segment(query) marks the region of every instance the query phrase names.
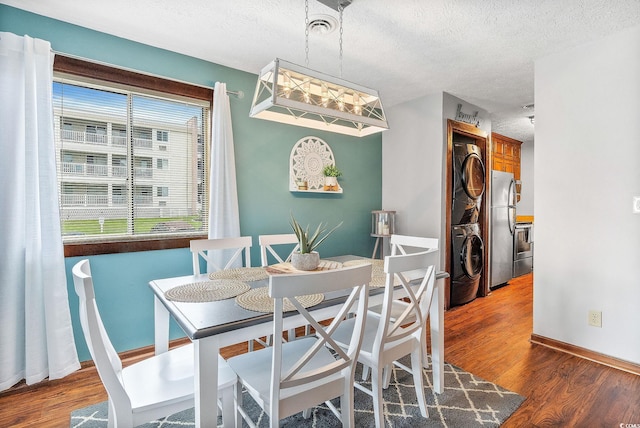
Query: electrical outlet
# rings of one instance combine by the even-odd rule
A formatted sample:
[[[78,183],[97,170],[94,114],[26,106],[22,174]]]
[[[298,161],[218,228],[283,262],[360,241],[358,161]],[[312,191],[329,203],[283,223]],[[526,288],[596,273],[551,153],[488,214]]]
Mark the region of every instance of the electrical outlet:
[[[633,213],[637,213],[636,214],[640,213],[640,196],[634,196],[633,199]]]
[[[600,311],[596,311],[590,310],[588,316],[588,324],[591,326],[598,327],[602,327],[602,312]]]

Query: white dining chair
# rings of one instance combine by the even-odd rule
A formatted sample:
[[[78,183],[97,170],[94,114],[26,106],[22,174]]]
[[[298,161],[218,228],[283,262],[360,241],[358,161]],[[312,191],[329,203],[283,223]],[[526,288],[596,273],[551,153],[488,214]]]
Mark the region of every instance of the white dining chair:
[[[371,368],[371,390],[357,383],[356,387],[373,397],[375,425],[379,428],[384,427],[383,414],[383,401],[382,392],[384,385],[384,368],[391,364],[412,373],[417,401],[422,415],[428,418],[423,382],[421,340],[435,285],[435,266],[438,261],[438,249],[431,249],[418,253],[385,256],[384,264],[386,279],[381,314],[367,311],[364,336],[358,360],[364,365]],[[394,306],[394,284],[399,282],[409,301],[401,312],[392,317]],[[342,346],[347,346],[351,325],[356,319],[344,321],[337,330],[334,336]],[[407,355],[411,355],[411,368],[401,364],[397,360]],[[412,281],[417,273],[421,272],[422,279],[417,285]]]
[[[368,285],[371,279],[371,264],[341,269],[298,274],[271,275],[269,283],[269,294],[273,299],[273,346],[231,358],[227,361],[238,376],[239,382],[270,417],[270,427],[278,427],[280,419],[306,410],[324,402],[341,421],[342,426],[354,427],[353,387],[355,365],[361,342],[368,299]],[[309,311],[303,307],[296,296],[320,293],[335,293],[342,291],[348,294],[348,298],[327,328],[319,323],[327,317]],[[316,330],[316,335],[285,343],[279,333],[283,331],[285,315],[285,301],[290,302],[298,313]],[[351,320],[349,336],[344,339],[344,350],[333,339],[333,333],[346,320]],[[242,406],[241,393],[237,391],[237,400],[240,413],[247,415]],[[340,411],[329,400],[340,396]],[[356,317],[347,319],[349,313],[357,304]],[[335,354],[330,351],[329,347],[335,350]]]
[[[193,274],[197,275],[201,273],[200,258],[207,262],[208,269],[214,272],[235,267],[238,265],[246,267],[251,267],[250,250],[252,243],[252,236],[245,236],[243,237],[237,237],[210,239],[190,240],[190,249],[192,256]],[[220,260],[216,260],[216,255],[221,255]]]
[[[411,236],[405,235],[394,234],[390,236],[391,255],[404,254],[409,254],[415,252],[420,252],[426,249],[439,249],[439,240],[435,238]],[[401,299],[394,299],[392,305],[391,318],[394,319],[406,309],[407,303]],[[423,354],[422,360],[424,369],[428,367],[428,363],[426,339],[426,324],[425,329],[421,337],[423,341],[421,347]],[[380,314],[382,311],[382,304],[370,306],[369,311]],[[368,367],[364,366],[362,373],[362,379],[367,380],[369,372]],[[385,388],[388,386],[390,378],[390,371],[385,378]],[[417,271],[417,277],[421,275],[421,271]],[[406,321],[413,322],[412,317]]]
[[[100,378],[108,394],[108,427],[132,427],[194,407],[194,356],[192,344],[172,349],[123,368],[122,363],[109,338],[102,321],[96,302],[89,260],[85,259],[77,263],[72,269],[75,291],[79,298],[79,314],[82,328],[86,342]],[[236,413],[234,403],[234,393],[237,377],[222,357],[218,356],[218,388],[224,426],[234,426],[236,422]]]
[[[261,253],[261,265],[264,267],[268,266],[270,258],[277,263],[281,263],[290,262],[292,254],[299,248],[297,236],[293,233],[289,234],[279,234],[259,235],[259,242]],[[270,346],[271,342],[271,336],[267,336],[265,340],[259,339],[255,339],[256,342],[264,346]],[[295,329],[291,329],[288,333],[288,340],[293,340],[296,336]],[[249,352],[254,350],[253,342],[249,342]],[[309,334],[309,327],[305,326],[305,334]],[[283,247],[286,251],[282,251]],[[273,247],[278,247],[277,250]]]
[[[291,234],[281,234],[259,235],[259,243],[261,251],[261,263],[263,267],[269,265],[270,255],[276,263],[282,263],[291,261],[291,255],[299,248],[297,236],[292,232]],[[279,251],[273,248],[274,246],[278,246]],[[285,253],[280,249],[286,248]]]

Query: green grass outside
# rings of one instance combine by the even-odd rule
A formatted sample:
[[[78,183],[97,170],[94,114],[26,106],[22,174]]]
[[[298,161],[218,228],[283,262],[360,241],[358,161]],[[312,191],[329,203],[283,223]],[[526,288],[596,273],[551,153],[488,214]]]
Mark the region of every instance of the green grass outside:
[[[120,219],[105,219],[104,224],[104,232],[101,232],[101,228],[98,219],[86,220],[65,220],[62,224],[62,233],[68,235],[72,235],[76,234],[81,235],[121,234],[127,234],[127,219],[124,218]],[[176,217],[172,218],[135,218],[134,223],[135,233],[149,233],[152,227],[161,222],[178,221],[185,221],[191,224],[195,230],[201,230],[202,222],[192,217]]]

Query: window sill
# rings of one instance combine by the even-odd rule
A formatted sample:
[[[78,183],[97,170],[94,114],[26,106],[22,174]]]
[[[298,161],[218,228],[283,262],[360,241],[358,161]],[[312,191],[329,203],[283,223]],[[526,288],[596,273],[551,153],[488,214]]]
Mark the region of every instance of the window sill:
[[[182,248],[189,248],[191,240],[198,239],[206,239],[207,235],[191,235],[187,236],[182,235],[174,237],[153,239],[132,239],[120,241],[92,242],[77,242],[64,244],[64,257],[75,257],[106,254],[134,252],[158,250]]]

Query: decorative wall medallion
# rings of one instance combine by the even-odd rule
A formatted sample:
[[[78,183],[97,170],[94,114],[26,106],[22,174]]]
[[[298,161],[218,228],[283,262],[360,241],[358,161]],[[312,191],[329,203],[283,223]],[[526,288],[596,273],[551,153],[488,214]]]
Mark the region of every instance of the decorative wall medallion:
[[[307,181],[308,190],[322,190],[324,185],[324,179],[323,170],[326,165],[335,165],[334,157],[331,149],[328,144],[318,137],[308,136],[299,140],[294,146],[290,155],[290,190],[298,190],[297,182]]]

